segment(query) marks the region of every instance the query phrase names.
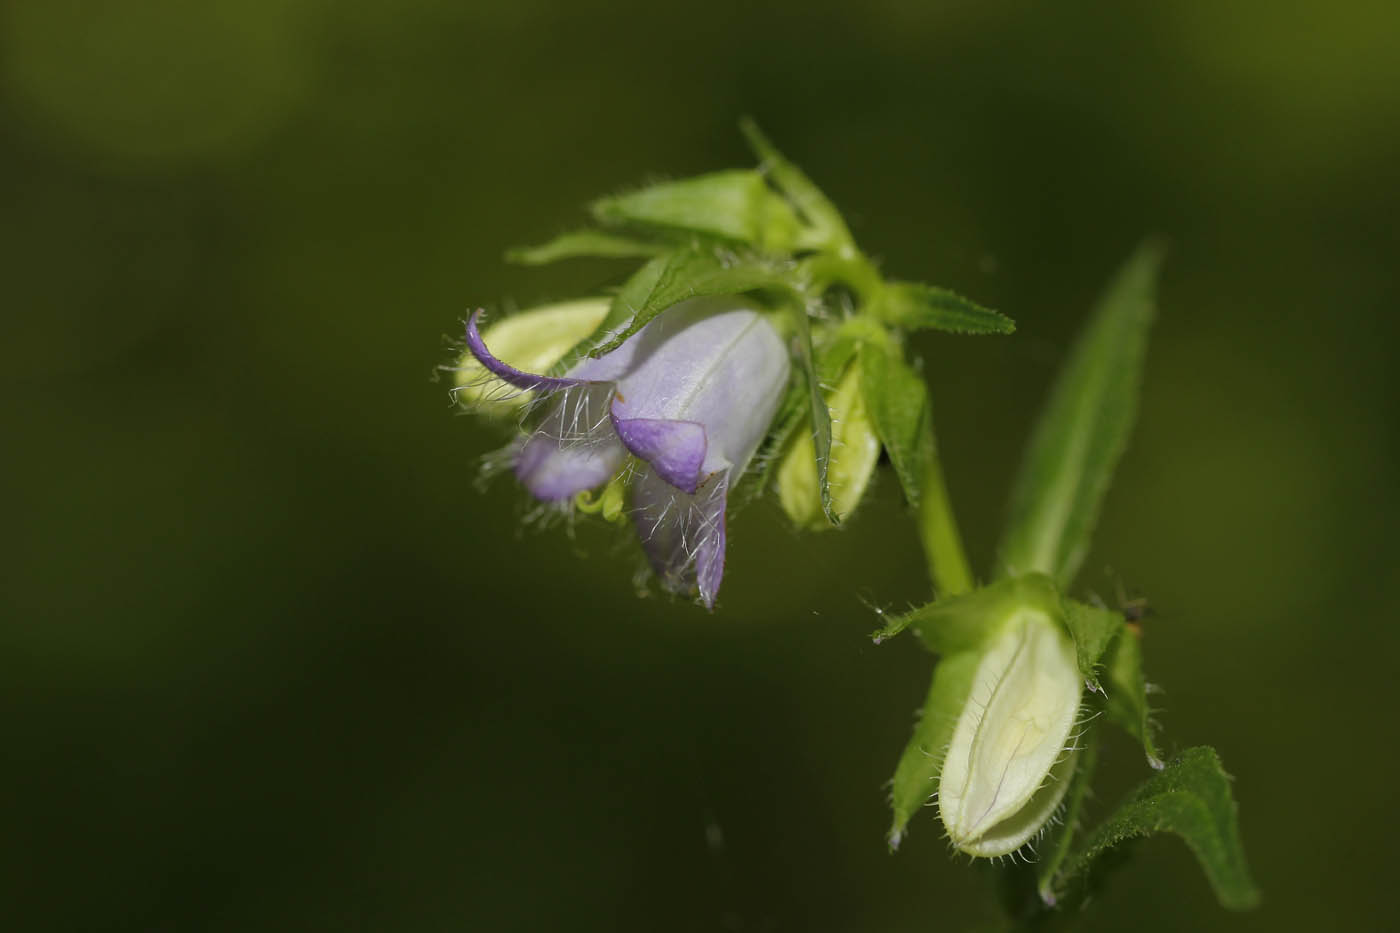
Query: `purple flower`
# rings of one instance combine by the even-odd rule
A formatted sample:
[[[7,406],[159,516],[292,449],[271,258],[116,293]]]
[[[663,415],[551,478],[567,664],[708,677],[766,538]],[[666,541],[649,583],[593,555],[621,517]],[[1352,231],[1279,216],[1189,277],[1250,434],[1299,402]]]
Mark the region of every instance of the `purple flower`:
[[[510,385],[551,399],[541,422],[518,444],[514,457],[516,476],[537,499],[561,503],[609,481],[633,454],[643,465],[631,484],[631,515],[652,566],[669,589],[698,589],[703,604],[712,608],[724,571],[726,497],[765,435],[784,393],[790,370],[787,349],[766,317],[732,299],[692,299],[666,310],[613,351],[597,359],[584,359],[560,378],[527,373],[498,360],[487,348],[478,330],[478,311],[467,325],[468,349],[487,370]]]

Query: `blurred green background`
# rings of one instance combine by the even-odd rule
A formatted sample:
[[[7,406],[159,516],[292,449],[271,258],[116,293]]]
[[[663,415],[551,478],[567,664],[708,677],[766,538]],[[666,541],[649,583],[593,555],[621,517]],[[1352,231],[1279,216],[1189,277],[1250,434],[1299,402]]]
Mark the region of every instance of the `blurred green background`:
[[[911,639],[871,646],[872,605],[902,606],[925,597],[920,551],[889,474],[846,533],[798,537],[766,501],[735,518],[720,612],[634,594],[635,546],[590,524],[569,535],[518,531],[525,504],[507,480],[476,491],[476,461],[502,438],[454,411],[433,372],[466,311],[592,293],[616,281],[618,266],[581,262],[539,271],[505,266],[501,251],[578,225],[589,197],[648,179],[751,164],[735,125],[747,112],[845,208],[861,243],[894,275],[951,286],[1019,321],[1010,339],[922,337],[950,483],[975,562],[986,573],[1022,440],[1057,363],[1100,287],[1143,234],[1161,232],[1171,243],[1138,431],[1110,496],[1080,593],[1146,595],[1148,676],[1162,684],[1167,745],[1216,744],[1236,778],[1244,836],[1266,903],[1250,916],[1220,911],[1179,839],[1150,839],[1092,906],[1086,929],[1380,929],[1393,911],[1395,575],[1397,544],[1396,265],[1400,252],[1400,17],[1393,3],[734,3],[172,0],[120,3],[37,0],[0,7],[0,153],[7,546],[3,583],[4,815],[0,891],[8,928],[28,930],[947,930],[990,918],[988,878],[948,856],[931,813],[891,857],[883,790],[924,693],[931,661]],[[1145,774],[1126,739],[1111,745],[1094,813]]]

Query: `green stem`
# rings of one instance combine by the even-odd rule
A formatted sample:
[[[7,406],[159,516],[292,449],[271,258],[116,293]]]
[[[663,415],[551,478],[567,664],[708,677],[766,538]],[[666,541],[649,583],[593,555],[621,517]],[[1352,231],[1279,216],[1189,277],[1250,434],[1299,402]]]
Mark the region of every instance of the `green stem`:
[[[927,419],[925,426],[926,443],[929,449],[922,483],[918,516],[918,527],[928,563],[930,578],[936,594],[940,597],[952,596],[973,590],[974,581],[950,502],[937,451],[931,419]]]

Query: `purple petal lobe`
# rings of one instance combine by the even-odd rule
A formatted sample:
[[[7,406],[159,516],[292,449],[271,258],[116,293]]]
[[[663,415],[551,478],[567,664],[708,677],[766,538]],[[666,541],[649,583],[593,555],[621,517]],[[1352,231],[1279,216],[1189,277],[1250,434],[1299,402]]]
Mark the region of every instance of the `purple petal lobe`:
[[[615,437],[606,436],[594,441],[568,443],[548,434],[536,434],[524,442],[517,456],[515,467],[516,476],[536,499],[554,502],[568,500],[579,493],[603,484],[620,468],[625,457],[625,451]]]
[[[657,474],[668,483],[688,493],[694,493],[698,487],[707,448],[705,428],[701,424],[691,421],[656,419],[620,419],[614,404],[612,423],[623,444],[634,454],[648,463]]]
[[[468,349],[482,366],[506,383],[521,389],[550,392],[579,384],[581,380],[572,378],[554,378],[542,375],[528,373],[515,368],[495,357],[487,348],[478,328],[478,320],[483,311],[477,310],[469,318],[466,328],[466,337]]]
[[[707,476],[693,495],[680,491],[651,469],[646,469],[633,485],[633,519],[652,567],[667,588],[681,592],[698,590],[701,600],[707,608],[713,608],[723,576],[726,536],[725,527],[728,475],[724,470]]]
[[[643,419],[696,422],[704,427],[707,446],[700,476],[726,469],[737,480],[767,430],[783,394],[789,374],[788,352],[782,340],[764,316],[727,300],[693,299],[665,311],[636,336],[642,339],[632,367],[618,379],[613,412],[614,420]]]

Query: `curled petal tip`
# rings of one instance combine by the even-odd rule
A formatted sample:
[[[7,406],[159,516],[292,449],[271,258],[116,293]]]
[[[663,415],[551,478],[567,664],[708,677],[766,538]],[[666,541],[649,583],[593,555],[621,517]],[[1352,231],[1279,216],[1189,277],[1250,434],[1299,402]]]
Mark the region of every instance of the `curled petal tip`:
[[[693,421],[658,419],[619,419],[615,404],[611,416],[613,425],[621,441],[633,454],[646,461],[661,478],[671,485],[687,493],[695,493],[699,485],[707,450],[705,426]]]
[[[484,310],[478,309],[469,318],[466,325],[466,341],[469,351],[483,367],[506,383],[525,390],[550,392],[579,384],[580,380],[565,378],[556,378],[525,372],[509,365],[491,353],[481,335],[478,324]]]

